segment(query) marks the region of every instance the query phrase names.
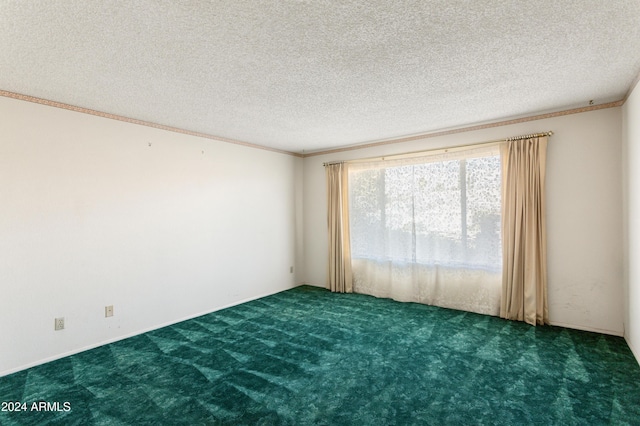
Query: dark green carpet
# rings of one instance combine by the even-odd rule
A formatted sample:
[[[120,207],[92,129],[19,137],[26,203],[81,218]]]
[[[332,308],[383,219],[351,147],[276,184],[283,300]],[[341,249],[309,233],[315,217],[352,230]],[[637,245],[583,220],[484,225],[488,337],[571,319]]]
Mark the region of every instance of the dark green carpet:
[[[622,338],[552,327],[535,327],[486,316],[415,304],[406,304],[360,295],[333,294],[313,287],[302,287],[190,320],[0,378],[0,401],[34,402],[70,403],[70,411],[0,412],[1,425],[26,424],[123,424],[148,425],[245,424],[404,425],[413,424],[581,424],[640,424],[640,368]]]

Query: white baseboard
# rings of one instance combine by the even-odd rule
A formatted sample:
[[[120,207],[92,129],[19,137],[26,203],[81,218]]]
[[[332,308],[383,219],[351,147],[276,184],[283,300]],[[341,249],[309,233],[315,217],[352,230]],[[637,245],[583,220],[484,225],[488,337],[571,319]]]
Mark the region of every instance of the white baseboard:
[[[639,365],[640,365],[640,351],[636,350],[627,337],[628,336],[625,336],[625,340],[630,349]]]
[[[14,368],[0,372],[0,377],[6,376],[24,370],[76,354],[102,346],[152,331],[204,315],[238,305],[285,291],[286,291],[304,284],[297,284],[288,289],[272,291],[267,293],[230,303],[226,305],[209,310],[184,317],[180,319],[168,322],[137,331],[110,339],[94,344],[62,353]]]
[[[27,364],[11,369],[0,372],[0,377],[8,375],[69,356],[132,337],[204,315],[238,305],[285,291],[289,289],[278,290],[233,302],[217,308],[187,316],[180,319],[168,322],[107,340],[91,345],[70,351]],[[550,325],[555,326],[585,331],[624,337],[636,359],[640,363],[640,352],[634,349],[622,332],[572,324],[557,322],[550,322]],[[295,284],[293,288],[305,285],[314,286],[313,284],[303,282]],[[319,286],[314,287],[324,288]]]
[[[624,333],[620,331],[602,329],[594,327],[584,326],[572,324],[550,321],[550,325],[555,326],[566,328],[598,333],[602,334],[606,334],[615,336],[622,337]]]

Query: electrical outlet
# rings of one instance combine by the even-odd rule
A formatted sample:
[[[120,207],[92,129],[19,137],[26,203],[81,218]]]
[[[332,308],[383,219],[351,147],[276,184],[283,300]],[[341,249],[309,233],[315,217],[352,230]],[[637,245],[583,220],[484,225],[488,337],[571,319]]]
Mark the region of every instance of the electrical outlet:
[[[63,330],[65,326],[64,325],[64,317],[59,317],[61,318],[55,318],[54,327],[54,331]]]
[[[294,271],[294,267],[292,266],[290,266],[290,273],[293,273]]]
[[[105,317],[112,317],[114,313],[113,310],[113,305],[110,305],[105,307]]]

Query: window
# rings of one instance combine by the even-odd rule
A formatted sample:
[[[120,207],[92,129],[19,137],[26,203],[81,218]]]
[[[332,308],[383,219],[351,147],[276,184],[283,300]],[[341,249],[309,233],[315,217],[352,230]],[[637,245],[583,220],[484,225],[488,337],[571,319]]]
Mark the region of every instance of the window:
[[[499,153],[490,153],[485,156],[379,168],[352,169],[349,176],[350,205],[351,249],[353,257],[424,263],[495,270],[501,270],[500,218],[501,206],[500,202],[501,178]]]
[[[491,289],[481,288],[476,290],[498,296],[490,302],[492,311],[499,303],[500,276],[502,264],[500,221],[501,215],[501,162],[498,149],[494,147],[391,161],[349,165],[349,208],[352,258],[355,290],[372,294],[380,291],[374,283],[389,281],[390,290],[375,295],[389,297],[388,292],[397,292],[399,287],[410,287],[419,294],[418,299],[430,298],[428,287],[458,287],[474,292],[473,285],[490,275]],[[381,273],[385,278],[375,277]],[[406,282],[410,274],[410,284]]]

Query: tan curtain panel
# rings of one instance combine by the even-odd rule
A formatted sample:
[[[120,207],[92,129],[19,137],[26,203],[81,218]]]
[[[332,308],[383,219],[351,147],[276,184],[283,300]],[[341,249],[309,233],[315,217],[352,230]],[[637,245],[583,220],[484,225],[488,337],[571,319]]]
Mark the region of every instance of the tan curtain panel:
[[[548,323],[545,207],[545,177],[547,136],[510,141],[502,147],[503,199],[502,229],[503,237],[503,284],[500,314],[502,318],[523,321],[533,325]]]
[[[326,174],[328,202],[329,263],[328,268],[328,282],[327,287],[333,292],[352,293],[352,278],[350,244],[348,208],[348,176],[346,164],[326,164]]]

